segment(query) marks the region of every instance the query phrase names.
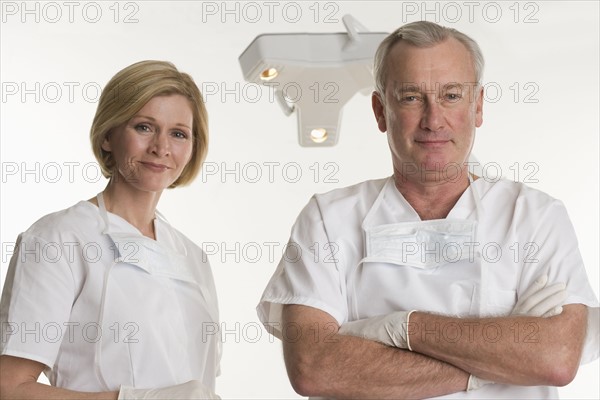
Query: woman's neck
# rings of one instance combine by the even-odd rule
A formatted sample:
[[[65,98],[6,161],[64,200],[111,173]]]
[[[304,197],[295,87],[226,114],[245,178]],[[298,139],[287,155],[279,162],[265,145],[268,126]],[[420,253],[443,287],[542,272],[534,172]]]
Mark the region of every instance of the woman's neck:
[[[156,208],[162,192],[151,192],[139,190],[128,184],[118,184],[112,178],[103,193],[104,200],[107,211],[120,216],[134,226],[145,236],[155,239],[154,222]]]

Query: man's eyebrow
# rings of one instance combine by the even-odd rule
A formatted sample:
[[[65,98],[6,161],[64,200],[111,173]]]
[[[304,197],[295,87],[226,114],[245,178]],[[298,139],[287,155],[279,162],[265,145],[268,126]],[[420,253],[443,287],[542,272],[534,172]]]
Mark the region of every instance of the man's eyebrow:
[[[421,87],[418,85],[414,83],[401,83],[396,89],[397,91],[402,92],[421,92]]]
[[[447,91],[453,89],[459,89],[462,91],[464,87],[464,85],[460,83],[456,82],[451,82],[444,85],[443,85],[442,89],[443,91]]]
[[[399,97],[401,97],[407,93],[421,93],[421,88],[417,85],[414,83],[401,83],[394,86],[393,92],[394,96]]]

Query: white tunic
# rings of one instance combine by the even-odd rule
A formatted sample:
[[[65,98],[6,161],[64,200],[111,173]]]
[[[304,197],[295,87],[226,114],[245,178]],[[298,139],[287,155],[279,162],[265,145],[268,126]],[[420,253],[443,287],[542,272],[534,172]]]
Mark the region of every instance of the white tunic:
[[[419,249],[430,257],[439,257],[447,262],[433,268],[418,268],[369,260],[365,247],[365,229],[395,223],[420,220],[419,216],[394,186],[392,178],[371,181],[313,196],[298,218],[292,230],[289,248],[295,248],[299,256],[284,256],[269,283],[257,308],[259,317],[268,331],[281,338],[281,313],[283,304],[299,304],[313,307],[329,313],[339,324],[400,310],[420,310],[461,317],[506,316],[511,312],[519,296],[543,273],[548,273],[548,284],[563,282],[567,285],[568,297],[565,304],[578,303],[589,306],[588,331],[581,363],[598,359],[599,346],[598,319],[598,302],[589,284],[573,228],[563,204],[547,195],[522,184],[504,180],[494,183],[479,178],[465,192],[448,215],[448,219],[476,221],[476,242],[470,248],[474,253],[465,260],[455,256],[457,245],[450,249]],[[555,387],[529,387],[495,384],[486,386],[474,392],[453,393],[450,398],[539,398],[558,397]],[[516,340],[524,340],[535,332],[526,326],[514,330]]]
[[[141,388],[164,387],[197,379],[213,390],[220,360],[220,339],[218,335],[218,305],[212,273],[205,252],[162,219],[155,219],[156,241],[143,237],[137,229],[119,216],[109,213],[87,201],[82,201],[68,209],[45,216],[19,236],[16,249],[10,263],[0,305],[0,322],[2,326],[1,354],[31,359],[44,364],[48,367],[45,371],[52,385],[79,391],[95,391],[118,390],[121,384]]]

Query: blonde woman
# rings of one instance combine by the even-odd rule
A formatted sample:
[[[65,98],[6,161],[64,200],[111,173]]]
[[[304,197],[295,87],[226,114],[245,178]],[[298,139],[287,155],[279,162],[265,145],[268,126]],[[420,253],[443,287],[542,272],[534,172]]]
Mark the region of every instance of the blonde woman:
[[[11,260],[0,304],[0,322],[2,326],[0,385],[2,398],[120,399],[131,398],[218,398],[214,392],[220,357],[220,341],[214,330],[218,322],[217,298],[211,269],[202,250],[170,225],[156,209],[163,190],[191,183],[198,173],[207,152],[208,136],[207,115],[200,91],[190,76],[177,70],[170,62],[144,61],[128,66],[114,76],[103,91],[91,130],[92,148],[108,182],[104,191],[67,209],[43,217],[18,237],[18,246]],[[41,371],[47,375],[52,386],[36,383]],[[53,249],[57,257],[40,256],[41,248]]]

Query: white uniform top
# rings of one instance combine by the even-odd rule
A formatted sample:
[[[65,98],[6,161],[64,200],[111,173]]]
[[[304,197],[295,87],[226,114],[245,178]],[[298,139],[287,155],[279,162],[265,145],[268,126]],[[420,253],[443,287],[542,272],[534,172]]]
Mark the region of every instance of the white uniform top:
[[[119,390],[120,384],[140,388],[157,388],[186,382],[195,378],[214,391],[220,358],[220,339],[218,335],[218,305],[212,273],[205,252],[159,217],[155,219],[156,241],[142,236],[138,230],[119,216],[109,213],[87,201],[82,201],[68,209],[45,216],[19,236],[16,249],[10,262],[0,305],[0,322],[2,326],[1,354],[35,360],[48,366],[45,372],[52,385],[74,390],[87,391]]]
[[[270,332],[281,338],[282,333],[282,304],[299,304],[313,307],[329,313],[339,324],[400,310],[420,310],[461,317],[506,316],[511,312],[519,296],[544,272],[548,273],[549,283],[566,282],[568,294],[565,304],[580,303],[589,306],[588,330],[581,363],[595,360],[599,354],[598,302],[589,284],[573,228],[562,203],[539,191],[518,183],[502,180],[494,183],[481,179],[474,181],[448,215],[448,219],[477,221],[476,244],[472,245],[473,257],[455,262],[455,249],[424,249],[449,262],[432,268],[420,268],[374,261],[366,262],[365,229],[388,224],[420,220],[419,216],[394,186],[392,178],[366,182],[314,196],[300,214],[293,228],[288,249],[295,249],[285,254],[269,283],[257,308],[259,318]],[[525,387],[493,383],[473,392],[453,393],[450,398],[546,398],[559,396],[555,387]],[[514,332],[516,340],[532,339],[535,332],[524,326]],[[489,330],[490,340],[497,331]]]

